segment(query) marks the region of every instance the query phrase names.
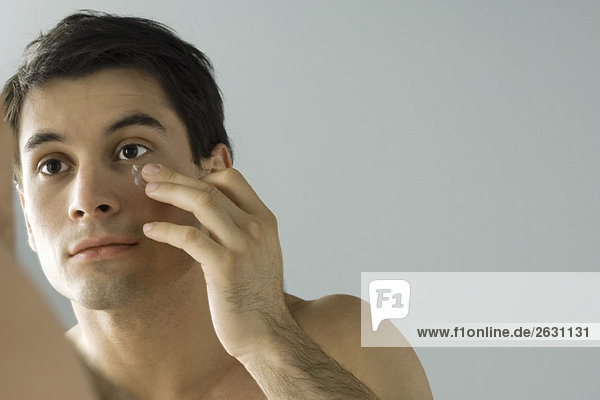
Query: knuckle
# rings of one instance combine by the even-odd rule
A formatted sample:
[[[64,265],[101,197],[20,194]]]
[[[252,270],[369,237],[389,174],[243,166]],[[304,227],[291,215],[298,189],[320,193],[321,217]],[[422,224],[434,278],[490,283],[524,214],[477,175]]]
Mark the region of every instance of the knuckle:
[[[217,194],[216,192],[216,188],[212,185],[207,188],[208,189],[202,190],[198,190],[195,195],[195,201],[200,204],[204,206],[207,206],[214,203]]]
[[[265,234],[263,227],[258,221],[254,219],[250,219],[247,223],[247,229],[249,233],[253,238],[260,239],[264,238]]]
[[[223,171],[223,173],[224,179],[229,180],[237,179],[237,178],[241,176],[241,174],[237,169],[233,168],[228,168]]]
[[[236,263],[236,258],[234,253],[230,250],[226,248],[226,250],[222,257],[222,258],[224,265],[229,266],[234,266]]]
[[[267,213],[266,217],[268,221],[271,226],[277,228],[278,224],[277,218],[274,213],[269,210]]]
[[[197,241],[199,233],[199,231],[195,228],[190,226],[183,230],[181,234],[181,238],[184,243],[191,243]]]
[[[167,182],[175,182],[177,176],[177,172],[173,170],[169,169],[166,173],[165,177]]]

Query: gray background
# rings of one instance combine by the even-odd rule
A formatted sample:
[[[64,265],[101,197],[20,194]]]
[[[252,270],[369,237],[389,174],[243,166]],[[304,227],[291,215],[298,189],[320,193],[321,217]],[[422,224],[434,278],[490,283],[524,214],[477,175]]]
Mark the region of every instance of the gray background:
[[[59,0],[48,2],[21,0],[2,4],[0,73],[3,80],[13,72],[24,44],[76,8],[93,8],[154,18],[166,23],[211,56],[225,97],[227,126],[233,140],[236,164],[278,217],[286,271],[287,291],[309,299],[336,292],[360,295],[360,271],[595,271],[600,260],[599,119],[600,3],[593,1],[324,1],[182,2],[160,0],[83,2]],[[597,398],[600,393],[600,351],[596,349],[417,349],[437,399]],[[26,248],[21,215],[17,217],[19,252],[39,285],[45,286],[34,255]],[[74,323],[67,303],[47,294],[65,325]]]

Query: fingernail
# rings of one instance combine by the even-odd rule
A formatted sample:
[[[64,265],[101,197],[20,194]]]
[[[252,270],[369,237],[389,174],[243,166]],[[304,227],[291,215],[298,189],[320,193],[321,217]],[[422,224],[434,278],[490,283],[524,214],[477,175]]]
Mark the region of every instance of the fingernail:
[[[147,164],[143,167],[142,172],[147,175],[154,175],[158,173],[160,169],[160,166],[157,164],[156,164],[151,163]]]
[[[154,224],[152,223],[147,223],[143,225],[143,230],[146,234],[148,232],[153,228]]]
[[[146,190],[147,192],[151,192],[155,190],[158,187],[158,183],[154,182],[153,182],[146,184]]]

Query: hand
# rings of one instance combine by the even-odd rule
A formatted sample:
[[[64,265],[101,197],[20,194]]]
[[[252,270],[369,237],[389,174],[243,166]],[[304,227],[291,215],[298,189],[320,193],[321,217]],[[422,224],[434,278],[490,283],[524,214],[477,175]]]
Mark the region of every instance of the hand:
[[[195,179],[181,174],[164,166],[160,166],[160,170],[155,175],[149,175],[147,166],[143,170],[143,177],[148,182],[146,193],[152,199],[169,204],[191,212],[203,227],[183,226],[166,222],[156,222],[144,225],[146,236],[157,241],[170,244],[185,251],[201,264],[206,281],[208,298],[212,320],[217,336],[228,353],[240,360],[257,350],[269,336],[272,324],[285,324],[292,318],[285,303],[282,284],[282,256],[275,217],[237,170],[229,168]]]

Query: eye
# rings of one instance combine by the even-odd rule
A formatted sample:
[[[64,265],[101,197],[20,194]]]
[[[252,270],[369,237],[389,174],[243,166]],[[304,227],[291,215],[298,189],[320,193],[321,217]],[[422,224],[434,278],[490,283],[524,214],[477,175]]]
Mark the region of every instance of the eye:
[[[46,175],[55,175],[67,169],[68,165],[62,161],[57,159],[49,159],[42,163],[38,169],[38,172],[42,173]]]
[[[148,151],[148,148],[142,145],[136,144],[128,144],[123,146],[120,151],[118,157],[120,160],[133,159],[144,154]]]

